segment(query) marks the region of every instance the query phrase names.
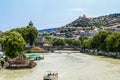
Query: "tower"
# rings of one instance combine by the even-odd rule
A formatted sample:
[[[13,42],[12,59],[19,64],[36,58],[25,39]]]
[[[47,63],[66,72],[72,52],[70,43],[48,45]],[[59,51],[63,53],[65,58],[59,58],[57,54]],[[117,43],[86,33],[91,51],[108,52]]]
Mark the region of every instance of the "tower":
[[[31,20],[29,23],[29,26],[33,26],[33,22]]]
[[[84,19],[86,19],[86,15],[84,13],[83,18]]]

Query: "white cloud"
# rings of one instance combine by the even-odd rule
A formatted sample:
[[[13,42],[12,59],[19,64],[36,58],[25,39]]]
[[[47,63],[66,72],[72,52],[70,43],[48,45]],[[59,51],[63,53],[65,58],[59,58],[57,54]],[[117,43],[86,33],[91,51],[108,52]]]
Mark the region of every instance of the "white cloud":
[[[86,10],[83,8],[72,8],[71,11],[75,11],[82,12]]]
[[[77,15],[79,16],[87,13],[86,9],[82,8],[71,8],[70,11],[74,16]]]
[[[88,17],[97,17],[99,15],[97,14],[96,14],[85,8],[71,8],[70,10],[73,15],[76,16],[74,15],[82,16],[84,14]]]

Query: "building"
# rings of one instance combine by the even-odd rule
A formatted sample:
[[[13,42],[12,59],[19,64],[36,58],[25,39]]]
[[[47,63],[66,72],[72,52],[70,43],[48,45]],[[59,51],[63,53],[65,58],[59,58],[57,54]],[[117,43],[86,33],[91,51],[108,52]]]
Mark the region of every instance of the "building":
[[[38,43],[43,43],[45,38],[43,37],[45,36],[41,36],[37,37],[35,42]]]
[[[86,15],[84,14],[82,18],[85,19],[86,19]]]
[[[31,20],[29,23],[29,26],[33,26],[33,22]]]

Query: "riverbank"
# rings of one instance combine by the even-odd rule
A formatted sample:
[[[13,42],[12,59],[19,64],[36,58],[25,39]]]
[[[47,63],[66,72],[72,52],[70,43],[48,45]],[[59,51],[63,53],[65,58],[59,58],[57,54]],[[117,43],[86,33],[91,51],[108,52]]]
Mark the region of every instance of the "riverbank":
[[[37,65],[37,66],[31,69],[27,69],[11,70],[2,69],[0,73],[0,80],[34,80],[43,80],[43,77],[47,70],[48,71],[53,70],[58,71],[59,75],[59,80],[120,80],[120,63],[119,59],[104,58],[103,56],[94,56],[92,55],[82,54],[77,51],[78,52],[70,51],[56,51],[53,53],[41,53],[43,54],[37,53],[40,55],[44,55],[45,59],[41,61],[36,61]]]

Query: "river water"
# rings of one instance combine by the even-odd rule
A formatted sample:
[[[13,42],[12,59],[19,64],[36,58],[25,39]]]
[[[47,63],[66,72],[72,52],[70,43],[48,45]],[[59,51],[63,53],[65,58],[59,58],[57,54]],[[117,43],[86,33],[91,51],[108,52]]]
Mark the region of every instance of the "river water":
[[[37,64],[38,65],[31,69],[18,69],[14,70],[4,69],[0,70],[0,80],[43,80],[43,78],[44,74],[48,71],[57,71],[59,74],[59,80],[120,80],[120,61],[119,59],[105,58],[107,57],[98,56],[94,56],[90,55],[82,54],[76,51],[56,51],[55,53],[51,53],[39,54],[43,56],[44,56],[45,59],[44,60],[36,61]]]

